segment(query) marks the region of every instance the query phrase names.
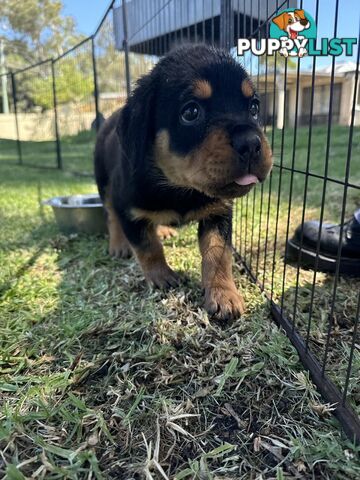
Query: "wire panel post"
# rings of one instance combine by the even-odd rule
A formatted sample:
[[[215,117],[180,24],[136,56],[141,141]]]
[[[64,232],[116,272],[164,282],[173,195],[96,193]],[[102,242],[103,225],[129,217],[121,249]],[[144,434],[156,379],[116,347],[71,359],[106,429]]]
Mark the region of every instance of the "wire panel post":
[[[20,139],[19,130],[18,116],[17,105],[17,101],[16,84],[15,75],[12,71],[11,75],[12,93],[14,109],[15,121],[16,131],[17,141],[18,161],[19,165],[23,164],[22,156],[22,152]]]
[[[54,64],[54,60],[53,58],[51,62],[52,82],[53,95],[54,115],[54,120],[56,140],[56,146],[57,168],[61,170],[63,169],[63,168],[61,152],[61,147],[59,131],[58,118],[57,102],[56,87],[56,80]]]
[[[233,39],[234,35],[233,31],[234,27],[234,19],[232,7],[232,0],[221,0],[220,11],[220,47],[229,50],[233,47]]]
[[[124,0],[122,2],[123,23],[124,33],[123,46],[125,57],[126,82],[127,96],[129,96],[131,91],[130,76],[129,55],[128,33],[127,11],[126,6],[126,1]]]
[[[94,36],[91,37],[92,55],[93,72],[94,78],[94,90],[95,112],[95,124],[96,132],[98,132],[100,127],[99,105],[98,91],[97,72],[96,64],[95,47]]]

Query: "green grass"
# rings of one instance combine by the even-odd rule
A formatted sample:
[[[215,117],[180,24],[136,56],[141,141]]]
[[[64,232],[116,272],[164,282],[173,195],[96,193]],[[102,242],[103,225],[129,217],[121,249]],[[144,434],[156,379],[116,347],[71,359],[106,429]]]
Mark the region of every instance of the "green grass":
[[[22,161],[24,165],[29,165],[38,167],[57,168],[57,157],[56,142],[55,139],[51,141],[31,142],[20,141],[20,147],[17,142],[13,140],[1,140],[1,156],[7,163],[15,165],[19,162],[18,147],[21,151]],[[69,137],[62,137],[60,146],[61,148],[61,155],[63,163],[63,168],[69,172],[84,173],[92,173],[92,160],[95,137],[94,131],[82,131],[77,136]]]
[[[178,238],[166,242],[166,254],[171,265],[188,276],[188,282],[177,289],[164,293],[148,289],[135,262],[109,259],[106,238],[78,236],[65,237],[58,232],[50,210],[39,205],[39,200],[56,195],[95,192],[93,180],[63,172],[31,169],[7,165],[14,160],[12,142],[0,142],[1,207],[0,270],[0,477],[9,479],[38,478],[55,479],[148,478],[206,479],[293,478],[356,479],[360,476],[359,451],[345,437],[303,369],[294,350],[285,336],[272,322],[264,299],[239,268],[235,267],[237,283],[246,300],[247,312],[241,320],[225,326],[210,321],[201,307],[199,257],[194,226],[180,230]],[[275,295],[281,295],[283,266],[281,256],[289,179],[283,179],[279,228],[279,250],[275,257]],[[85,170],[90,163],[91,141],[69,139],[64,163],[71,161],[70,153],[75,151]],[[343,290],[347,319],[351,319],[351,299],[358,285],[344,280]],[[290,306],[295,276],[287,274],[286,293]],[[46,154],[36,143],[27,146],[34,159]],[[256,203],[254,256],[261,223]],[[352,401],[358,400],[357,372],[353,372]],[[344,130],[339,129],[337,137],[342,153],[346,147]],[[271,210],[270,235],[275,230],[275,193]],[[317,212],[317,194],[311,192],[310,211]],[[301,272],[301,288],[311,279],[310,272]],[[303,155],[306,141],[302,130],[299,158]],[[324,136],[320,128],[315,138],[323,145]],[[273,186],[276,193],[279,177],[274,170]],[[301,198],[301,188],[295,186],[294,199]],[[337,337],[344,346],[348,346],[348,336]],[[329,279],[319,275],[319,289]],[[321,168],[321,160],[313,159],[314,168]],[[320,299],[326,308],[326,296],[323,290]],[[339,176],[344,164],[339,162]],[[263,239],[261,235],[261,256],[263,252]],[[251,195],[248,207],[252,209]]]

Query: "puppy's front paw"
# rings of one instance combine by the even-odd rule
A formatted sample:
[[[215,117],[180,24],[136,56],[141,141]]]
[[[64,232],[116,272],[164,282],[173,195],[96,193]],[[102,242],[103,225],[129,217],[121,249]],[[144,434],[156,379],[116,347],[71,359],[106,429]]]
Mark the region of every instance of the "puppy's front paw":
[[[205,301],[204,306],[209,315],[213,316],[220,320],[229,320],[239,318],[243,313],[245,309],[243,298],[236,289],[235,286],[226,286],[224,287],[214,287],[205,289]]]
[[[109,255],[113,257],[126,259],[131,257],[132,255],[132,251],[129,245],[130,244],[124,243],[126,242],[119,244],[112,244],[110,241],[109,248]]]
[[[180,283],[180,279],[179,275],[175,272],[167,265],[157,265],[150,270],[145,273],[145,277],[148,283],[156,288],[165,289],[172,287],[176,287]]]
[[[177,235],[177,231],[173,228],[165,226],[159,225],[157,228],[157,233],[158,237],[162,240],[168,239]]]

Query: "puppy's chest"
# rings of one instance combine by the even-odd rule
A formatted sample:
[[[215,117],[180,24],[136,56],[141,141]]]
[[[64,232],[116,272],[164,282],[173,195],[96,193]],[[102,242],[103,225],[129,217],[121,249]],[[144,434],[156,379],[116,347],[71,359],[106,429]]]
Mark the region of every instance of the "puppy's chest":
[[[134,220],[145,219],[155,224],[174,226],[185,224],[194,221],[198,221],[214,215],[226,215],[231,207],[231,202],[221,201],[217,201],[210,204],[189,210],[185,212],[179,211],[175,209],[171,209],[149,210],[142,208],[133,207],[131,210],[131,215]]]

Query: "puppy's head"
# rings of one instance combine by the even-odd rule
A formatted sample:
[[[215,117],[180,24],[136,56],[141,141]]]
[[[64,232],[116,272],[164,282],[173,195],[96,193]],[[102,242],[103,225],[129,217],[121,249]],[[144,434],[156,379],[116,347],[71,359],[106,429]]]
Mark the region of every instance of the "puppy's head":
[[[302,31],[310,27],[310,23],[306,17],[303,9],[299,9],[292,12],[285,12],[272,19],[274,20],[272,21],[282,30],[288,33],[289,38],[293,39],[297,38],[298,34]]]
[[[259,114],[260,102],[253,85],[246,72],[228,53],[205,46],[187,46],[174,51],[159,62],[150,75],[144,78],[135,92],[133,100],[141,93],[148,92],[143,98],[143,109],[136,101],[132,108],[139,108],[141,125],[136,128],[141,128],[142,143],[146,142],[150,151],[142,153],[159,168],[168,183],[175,186],[194,189],[216,198],[231,198],[245,195],[258,182],[264,181],[272,166],[271,150],[259,124]]]

